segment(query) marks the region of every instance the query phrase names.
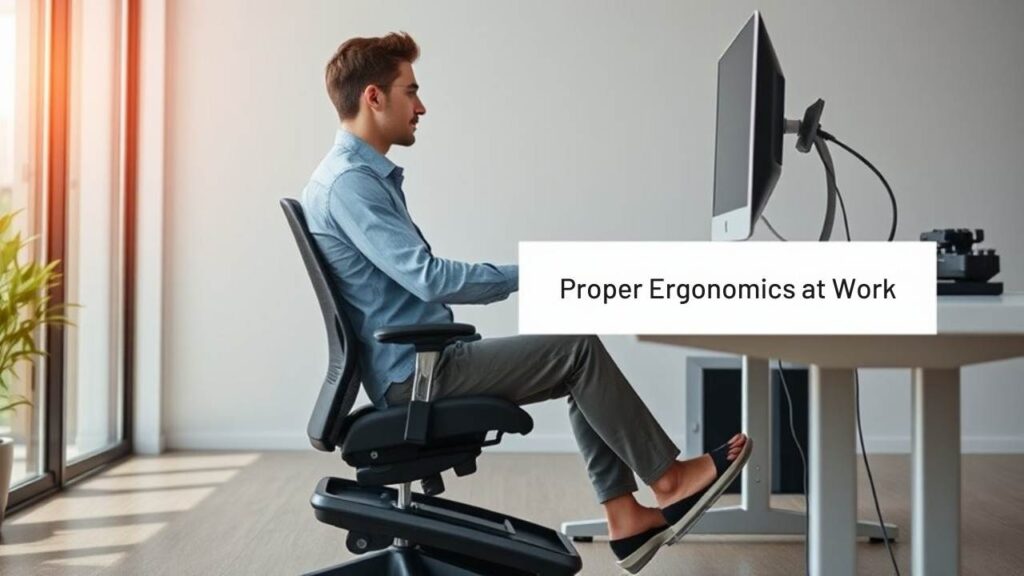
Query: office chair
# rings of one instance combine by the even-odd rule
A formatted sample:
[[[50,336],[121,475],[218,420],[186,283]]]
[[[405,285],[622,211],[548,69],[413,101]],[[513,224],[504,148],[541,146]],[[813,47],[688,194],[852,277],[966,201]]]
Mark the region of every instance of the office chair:
[[[476,460],[483,447],[498,444],[505,433],[527,434],[534,425],[529,415],[513,403],[496,397],[472,396],[430,401],[434,365],[446,346],[460,339],[479,339],[473,326],[465,324],[433,324],[379,328],[374,335],[380,342],[414,346],[417,354],[412,396],[409,405],[382,409],[367,405],[350,412],[361,384],[358,363],[358,341],[343,308],[331,271],[326,267],[306,223],[300,203],[286,197],[280,201],[314,288],[326,325],[329,350],[328,369],[306,431],[314,447],[328,453],[340,448],[343,461],[356,468],[356,481],[326,476],[319,482],[311,501],[317,520],[347,530],[347,549],[362,557],[340,565],[313,572],[307,576],[482,576],[571,575],[579,572],[583,563],[570,542],[561,533],[526,521],[436,497],[445,489],[441,473],[452,469],[458,477],[476,473]],[[420,481],[423,495],[411,492],[412,481]]]

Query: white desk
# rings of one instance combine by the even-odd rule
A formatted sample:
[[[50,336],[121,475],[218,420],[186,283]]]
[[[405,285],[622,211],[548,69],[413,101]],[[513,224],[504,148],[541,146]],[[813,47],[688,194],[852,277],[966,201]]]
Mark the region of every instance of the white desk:
[[[810,366],[809,413],[810,494],[808,542],[812,576],[853,576],[856,571],[855,541],[857,534],[855,424],[853,369],[861,367],[900,367],[912,369],[912,573],[916,575],[955,575],[960,573],[960,368],[967,365],[1024,356],[1024,294],[1008,294],[1001,297],[939,297],[938,334],[933,336],[641,336],[639,340],[745,355],[745,390],[767,390],[767,359],[777,358]],[[769,445],[767,434],[745,430],[755,440],[755,453]],[[764,422],[766,418],[750,418],[745,397],[744,426],[752,420]],[[744,474],[753,481],[757,474]]]

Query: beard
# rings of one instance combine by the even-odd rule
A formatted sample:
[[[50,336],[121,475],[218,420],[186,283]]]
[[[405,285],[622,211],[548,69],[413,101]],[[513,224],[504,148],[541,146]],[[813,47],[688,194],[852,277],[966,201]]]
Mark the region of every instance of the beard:
[[[403,130],[396,130],[392,139],[393,145],[406,146],[410,146],[414,144],[416,140],[415,132],[411,124],[407,124]]]
[[[415,134],[410,131],[410,132],[401,135],[395,139],[394,144],[401,146],[410,146],[414,144],[416,140]]]

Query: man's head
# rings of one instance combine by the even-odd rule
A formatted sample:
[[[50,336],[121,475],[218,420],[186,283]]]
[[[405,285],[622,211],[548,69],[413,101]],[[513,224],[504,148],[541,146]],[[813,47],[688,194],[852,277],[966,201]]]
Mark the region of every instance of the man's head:
[[[343,123],[358,129],[373,144],[380,144],[386,149],[392,145],[410,146],[416,141],[414,133],[419,117],[427,112],[417,93],[419,89],[411,66],[419,54],[418,46],[407,33],[392,33],[380,38],[352,38],[342,44],[328,63],[326,69],[326,81],[328,93]]]

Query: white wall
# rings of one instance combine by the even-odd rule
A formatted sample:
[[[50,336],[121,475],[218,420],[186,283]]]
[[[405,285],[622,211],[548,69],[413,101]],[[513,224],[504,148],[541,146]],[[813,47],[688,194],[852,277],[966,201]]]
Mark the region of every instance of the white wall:
[[[1003,255],[1004,279],[1009,290],[1024,290],[1023,114],[1019,110],[1024,92],[1024,3],[995,1],[741,2],[390,2],[179,0],[168,5],[165,419],[170,447],[305,447],[304,429],[325,365],[324,335],[311,289],[277,204],[281,196],[296,196],[332,140],[337,120],[323,89],[323,65],[339,43],[349,37],[406,29],[420,42],[423,57],[415,66],[428,112],[420,126],[417,146],[393,151],[392,158],[406,169],[406,190],[412,212],[440,256],[472,261],[512,262],[518,240],[707,240],[712,186],[717,59],[755,7],[762,10],[787,78],[787,114],[796,119],[817,96],[826,99],[824,126],[872,159],[888,177],[900,199],[900,240],[934,227],[982,227]],[[967,369],[963,385],[965,450],[1023,450],[1024,424],[1015,411],[1024,401],[1024,362]],[[606,345],[671,434],[682,439],[684,351],[639,344],[627,338],[605,338]],[[816,158],[798,155],[788,140],[785,170],[767,214],[785,235],[815,238],[824,204],[822,170]],[[909,436],[909,372],[865,372],[864,428],[874,449],[906,450]],[[883,190],[868,171],[838,150],[834,152],[855,238],[882,238],[888,229],[888,204]],[[574,449],[563,402],[531,407],[537,429],[519,448]],[[460,307],[456,315],[490,337],[516,333],[516,300],[485,307]]]

